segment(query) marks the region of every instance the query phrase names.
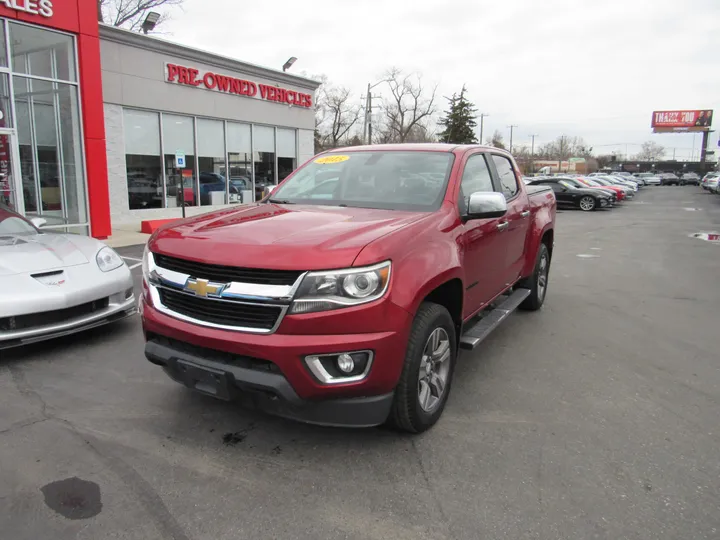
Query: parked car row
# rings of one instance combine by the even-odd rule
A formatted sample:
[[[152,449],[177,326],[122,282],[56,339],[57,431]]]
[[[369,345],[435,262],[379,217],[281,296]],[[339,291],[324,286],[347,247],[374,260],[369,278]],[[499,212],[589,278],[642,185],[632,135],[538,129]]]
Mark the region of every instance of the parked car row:
[[[712,192],[710,193],[720,194],[720,172],[710,172],[704,177],[700,183],[701,187],[705,190]]]
[[[609,175],[623,178],[634,181],[641,185],[654,185],[669,186],[676,185],[680,186],[689,185],[700,185],[700,176],[694,172],[687,172],[679,175],[673,172],[665,172],[657,171],[637,173],[632,174],[628,172],[624,171],[622,172],[597,172],[587,175],[592,178],[599,176]]]
[[[526,177],[524,180],[527,185],[548,186],[553,189],[559,207],[565,207],[578,208],[583,211],[592,211],[605,208],[611,208],[624,201],[633,199],[644,184],[629,176],[609,174],[595,174],[587,176],[575,175],[567,175],[547,177]]]

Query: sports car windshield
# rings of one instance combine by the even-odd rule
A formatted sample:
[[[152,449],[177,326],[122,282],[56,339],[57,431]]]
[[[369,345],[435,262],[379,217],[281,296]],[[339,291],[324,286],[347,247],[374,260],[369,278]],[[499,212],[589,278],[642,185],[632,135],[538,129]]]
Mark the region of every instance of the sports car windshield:
[[[445,152],[429,152],[369,151],[365,152],[332,153],[321,156],[300,170],[273,192],[270,202],[289,204],[306,204],[416,211],[432,211],[439,208],[444,197],[449,175],[453,162],[453,154]]]
[[[0,206],[0,236],[9,235],[30,235],[37,234],[37,230],[18,215],[2,206]]]

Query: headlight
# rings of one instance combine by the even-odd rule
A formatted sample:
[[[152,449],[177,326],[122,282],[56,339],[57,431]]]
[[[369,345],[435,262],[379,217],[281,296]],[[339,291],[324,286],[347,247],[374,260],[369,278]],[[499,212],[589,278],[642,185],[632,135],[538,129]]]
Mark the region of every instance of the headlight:
[[[295,314],[323,311],[358,305],[374,301],[384,295],[388,287],[391,268],[391,261],[386,262],[370,267],[345,269],[333,271],[313,272],[306,274],[295,295],[295,299],[289,312]]]
[[[125,263],[116,252],[109,247],[104,247],[97,253],[96,260],[101,271],[108,272],[117,269]]]

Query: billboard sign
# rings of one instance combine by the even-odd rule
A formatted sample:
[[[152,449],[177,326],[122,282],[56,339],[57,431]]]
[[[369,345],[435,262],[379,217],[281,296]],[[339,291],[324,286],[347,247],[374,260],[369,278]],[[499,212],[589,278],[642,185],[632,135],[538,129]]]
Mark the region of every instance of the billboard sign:
[[[654,111],[652,117],[652,127],[655,132],[686,132],[709,131],[712,123],[713,110],[676,110],[674,111]]]

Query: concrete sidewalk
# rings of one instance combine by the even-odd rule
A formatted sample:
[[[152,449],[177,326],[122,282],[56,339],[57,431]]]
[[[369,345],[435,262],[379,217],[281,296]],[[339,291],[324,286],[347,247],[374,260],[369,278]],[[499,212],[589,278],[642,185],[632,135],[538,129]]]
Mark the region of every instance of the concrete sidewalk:
[[[103,241],[111,247],[115,248],[128,246],[145,244],[151,235],[147,234],[140,233],[140,222],[135,223],[126,223],[113,226],[112,235],[107,239]]]

